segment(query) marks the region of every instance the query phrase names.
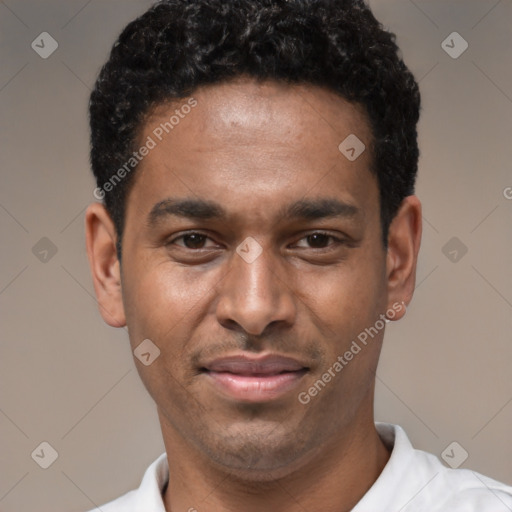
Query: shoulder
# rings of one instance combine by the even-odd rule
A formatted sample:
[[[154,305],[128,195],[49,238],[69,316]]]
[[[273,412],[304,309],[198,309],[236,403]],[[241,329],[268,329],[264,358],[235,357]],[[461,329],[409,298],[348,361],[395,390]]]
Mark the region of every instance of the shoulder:
[[[147,469],[138,489],[131,491],[117,499],[94,509],[88,512],[137,512],[141,511],[148,512],[165,512],[165,508],[162,499],[162,492],[168,481],[169,473],[167,460],[167,456],[163,452]]]
[[[138,490],[133,490],[118,498],[106,504],[101,505],[101,507],[98,507],[91,510],[88,512],[133,512],[134,508],[134,503],[137,498]]]
[[[512,487],[485,476],[477,472],[467,469],[449,469],[441,465],[442,469],[439,473],[439,482],[433,486],[433,491],[437,496],[440,502],[439,511],[476,512],[512,512]]]
[[[424,502],[429,504],[429,511],[434,512],[512,512],[512,487],[469,469],[452,469],[445,466],[435,455],[419,450],[414,450],[414,462],[419,466],[418,470],[428,468],[429,479],[421,493],[424,494]]]
[[[468,469],[453,469],[445,466],[437,456],[413,447],[403,429],[399,425],[377,424],[377,428],[383,441],[391,451],[391,457],[379,478],[362,502],[362,507],[356,512],[366,512],[371,509],[399,510],[405,512],[512,512],[512,487]],[[384,501],[384,508],[379,508]]]

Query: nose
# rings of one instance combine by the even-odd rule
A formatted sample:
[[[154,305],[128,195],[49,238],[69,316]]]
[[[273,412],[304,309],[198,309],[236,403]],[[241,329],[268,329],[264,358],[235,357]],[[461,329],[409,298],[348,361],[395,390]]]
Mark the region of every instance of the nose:
[[[279,267],[269,250],[265,250],[253,261],[249,262],[240,257],[238,253],[234,253],[230,263],[230,267],[224,279],[218,285],[219,298],[216,311],[218,322],[226,328],[242,330],[251,335],[260,335],[272,324],[293,325],[296,315],[296,303],[292,289],[283,272],[279,272]]]

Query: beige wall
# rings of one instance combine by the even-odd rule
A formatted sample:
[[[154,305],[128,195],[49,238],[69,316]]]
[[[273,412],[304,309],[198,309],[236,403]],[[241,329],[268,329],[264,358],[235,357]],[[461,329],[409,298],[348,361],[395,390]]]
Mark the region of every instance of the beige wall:
[[[86,510],[136,486],[146,466],[163,450],[154,407],[138,379],[125,332],[105,326],[97,311],[84,248],[84,209],[92,199],[94,185],[88,166],[87,99],[98,70],[121,27],[150,4],[146,1],[81,0],[67,1],[6,0],[0,3],[1,63],[0,67],[1,149],[0,225],[2,236],[2,263],[0,267],[0,300],[2,335],[0,362],[0,511],[64,512]],[[422,154],[417,192],[424,204],[425,224],[416,295],[404,321],[389,325],[378,375],[376,418],[402,424],[417,447],[439,454],[454,440],[470,453],[465,466],[512,484],[512,371],[512,198],[512,188],[512,88],[512,2],[508,0],[373,0],[376,15],[396,33],[407,62],[420,81],[424,101],[420,132]],[[441,47],[441,42],[455,30],[470,43],[467,52],[453,60]],[[48,31],[59,44],[54,54],[43,60],[30,46],[42,31]],[[44,471],[30,455],[45,440],[58,451],[58,460]],[[455,236],[469,249],[458,263],[451,262],[443,252],[444,245]],[[49,238],[58,251],[45,263],[31,252],[43,236]]]

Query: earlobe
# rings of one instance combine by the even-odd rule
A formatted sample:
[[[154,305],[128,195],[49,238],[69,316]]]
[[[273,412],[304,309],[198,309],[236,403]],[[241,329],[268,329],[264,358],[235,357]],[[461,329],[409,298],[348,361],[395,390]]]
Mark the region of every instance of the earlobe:
[[[122,327],[126,325],[122,296],[120,268],[120,263],[117,256],[116,247],[117,236],[114,224],[105,207],[99,203],[93,203],[87,208],[85,220],[87,252],[97,300],[100,312],[105,322],[114,327]]]
[[[422,225],[421,203],[416,196],[412,195],[404,199],[389,228],[388,240],[387,263],[388,308],[392,308],[394,304],[403,304],[393,319],[397,320],[405,316],[406,308],[412,299],[415,287],[417,260],[421,241]]]

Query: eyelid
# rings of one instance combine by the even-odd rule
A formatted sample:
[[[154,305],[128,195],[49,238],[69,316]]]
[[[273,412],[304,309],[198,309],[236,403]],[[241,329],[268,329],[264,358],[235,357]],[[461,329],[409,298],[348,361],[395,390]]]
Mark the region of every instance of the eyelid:
[[[196,230],[189,230],[191,231],[181,232],[178,236],[173,236],[166,241],[164,245],[169,245],[173,244],[185,249],[193,251],[198,251],[213,248],[211,247],[205,247],[198,249],[193,249],[186,247],[182,245],[175,244],[176,241],[185,237],[185,236],[196,235],[204,236],[208,240],[212,241],[218,246],[219,244],[212,239],[211,236],[206,233]]]
[[[316,230],[307,233],[302,236],[298,241],[299,242],[305,239],[310,236],[315,235],[323,235],[333,240],[334,242],[323,248],[319,248],[309,247],[311,249],[320,250],[324,250],[334,245],[339,245],[347,243],[346,238],[338,236],[326,231]],[[297,244],[297,242],[294,243]]]
[[[343,237],[335,235],[329,232],[320,230],[315,230],[303,234],[294,245],[312,235],[323,235],[331,239],[331,243],[326,247],[321,248],[309,247],[305,247],[314,250],[324,250],[336,245],[346,244],[347,240]],[[173,244],[191,251],[199,251],[213,248],[211,247],[205,247],[197,249],[190,248],[174,243],[178,240],[182,239],[186,236],[193,235],[197,235],[204,236],[208,240],[215,243],[218,248],[219,244],[212,239],[210,235],[201,231],[195,230],[189,230],[191,231],[181,232],[179,235],[171,237],[166,243],[167,246]]]

